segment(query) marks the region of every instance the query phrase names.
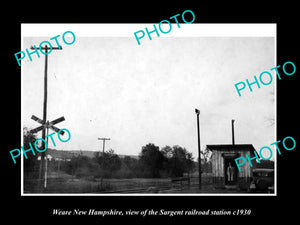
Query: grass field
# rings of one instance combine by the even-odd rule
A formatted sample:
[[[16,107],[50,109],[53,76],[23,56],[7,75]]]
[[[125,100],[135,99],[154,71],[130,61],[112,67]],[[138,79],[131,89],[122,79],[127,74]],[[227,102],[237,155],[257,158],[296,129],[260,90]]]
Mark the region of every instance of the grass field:
[[[74,178],[70,175],[62,173],[59,174],[55,173],[49,173],[47,181],[47,188],[42,193],[49,193],[58,194],[62,193],[75,194],[85,194],[89,193],[96,194],[105,194],[118,193],[122,194],[139,193],[160,193],[164,194],[181,193],[242,193],[234,188],[234,190],[220,189],[216,189],[212,183],[210,174],[202,174],[202,189],[199,191],[198,178],[196,177],[191,177],[189,185],[187,181],[181,182],[171,182],[171,178],[142,178],[120,179],[104,179],[98,178],[96,179],[92,177],[77,179],[79,178]],[[38,179],[32,179],[30,180],[25,180],[24,185],[24,193],[41,193],[38,189]]]

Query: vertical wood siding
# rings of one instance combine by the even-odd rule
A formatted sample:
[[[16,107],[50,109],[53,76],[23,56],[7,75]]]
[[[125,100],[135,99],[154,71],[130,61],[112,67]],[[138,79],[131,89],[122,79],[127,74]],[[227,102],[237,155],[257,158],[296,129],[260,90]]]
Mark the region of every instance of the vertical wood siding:
[[[213,177],[224,177],[224,159],[222,156],[223,153],[232,153],[232,151],[214,151],[212,157],[212,169]],[[248,161],[246,161],[245,164],[244,164],[240,166],[241,170],[242,171],[238,172],[238,177],[250,178],[251,174],[251,168]],[[239,153],[242,158],[243,156],[246,160],[246,154],[250,155],[250,151],[236,151],[236,153]],[[254,164],[253,161],[255,160],[252,160],[252,164]]]

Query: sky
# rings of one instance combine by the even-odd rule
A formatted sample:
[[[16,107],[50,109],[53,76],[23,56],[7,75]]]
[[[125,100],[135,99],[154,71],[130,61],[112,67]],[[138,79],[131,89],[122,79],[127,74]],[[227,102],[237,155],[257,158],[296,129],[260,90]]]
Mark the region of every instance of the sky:
[[[275,39],[271,37],[170,37],[164,36],[138,45],[132,37],[76,37],[76,41],[71,46],[60,42],[64,50],[51,52],[48,56],[48,95],[47,118],[51,121],[63,115],[66,120],[56,125],[59,128],[67,128],[71,134],[71,140],[65,143],[61,142],[55,137],[56,147],[49,144],[50,148],[61,150],[83,150],[102,151],[102,143],[97,137],[107,137],[112,140],[106,142],[106,150],[113,149],[117,154],[138,155],[142,147],[149,143],[153,143],[159,147],[179,145],[185,148],[197,159],[197,124],[195,108],[200,109],[200,127],[201,149],[210,144],[232,144],[231,119],[235,119],[235,144],[252,144],[257,151],[264,146],[268,146],[275,141],[275,125],[271,122],[275,115],[275,82],[260,88],[253,86],[253,93],[246,89],[241,92],[242,97],[238,96],[234,84],[245,80],[254,81],[253,75],[259,76],[262,71],[268,71],[275,66]],[[40,125],[31,119],[32,114],[42,119],[43,101],[44,56],[32,55],[32,62],[27,58],[22,61],[22,114],[23,126],[33,128]],[[32,45],[37,45],[50,37],[24,37],[23,47],[28,48]],[[40,131],[37,137],[41,137]]]

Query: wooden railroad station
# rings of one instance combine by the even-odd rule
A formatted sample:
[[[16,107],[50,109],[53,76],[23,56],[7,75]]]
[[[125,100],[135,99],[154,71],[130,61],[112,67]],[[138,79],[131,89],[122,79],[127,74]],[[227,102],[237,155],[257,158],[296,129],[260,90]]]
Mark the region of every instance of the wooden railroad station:
[[[254,157],[254,152],[255,150],[252,144],[221,144],[219,145],[207,145],[207,148],[212,151],[211,162],[212,160],[212,170],[213,182],[215,186],[228,188],[245,187],[249,186],[252,176],[252,169],[256,167],[256,161],[254,158],[251,162],[253,166],[252,168],[249,163],[245,163],[241,168],[241,171],[239,172],[236,164],[234,159],[240,157],[246,157],[246,153],[250,158]]]

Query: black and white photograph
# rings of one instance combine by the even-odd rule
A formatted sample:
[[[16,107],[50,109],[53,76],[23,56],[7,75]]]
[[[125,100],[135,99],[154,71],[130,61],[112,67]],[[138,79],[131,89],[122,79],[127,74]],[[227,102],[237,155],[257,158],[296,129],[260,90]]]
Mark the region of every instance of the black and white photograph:
[[[297,5],[291,1],[277,3],[249,2],[196,2],[185,4],[161,2],[110,2],[86,2],[54,2],[45,4],[8,2],[3,9],[6,13],[2,13],[3,59],[2,102],[2,170],[3,220],[13,223],[22,217],[21,223],[40,224],[130,224],[186,224],[190,225],[215,224],[272,224],[277,221],[297,221],[298,207],[291,203],[297,202],[298,173],[297,128],[298,115],[297,104],[298,89],[296,80],[297,74]]]
[[[145,35],[138,45],[133,33],[139,30],[154,29],[152,24],[132,24],[114,25],[88,24],[84,25],[68,24],[22,24],[22,50],[28,52],[22,61],[21,120],[22,144],[27,156],[21,158],[21,193],[25,196],[45,195],[100,196],[128,195],[175,196],[185,195],[204,196],[238,196],[277,195],[276,174],[277,152],[275,147],[269,144],[276,142],[276,81],[275,71],[270,69],[276,67],[276,24],[182,24],[179,29],[173,22],[172,32],[158,36],[155,32],[151,32],[152,41]],[[255,81],[264,70],[270,72],[273,77],[264,76],[262,81]],[[270,146],[273,152],[259,151],[263,146]],[[121,35],[116,30],[127,30]],[[242,89],[236,83],[245,84]]]

